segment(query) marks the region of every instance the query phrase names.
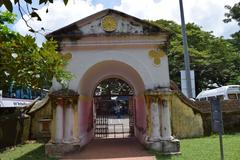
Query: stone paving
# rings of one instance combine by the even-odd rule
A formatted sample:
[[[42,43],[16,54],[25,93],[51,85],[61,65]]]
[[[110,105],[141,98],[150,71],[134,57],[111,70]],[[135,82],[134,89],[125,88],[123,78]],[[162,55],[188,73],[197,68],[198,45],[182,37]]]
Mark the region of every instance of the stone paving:
[[[80,150],[73,153],[67,154],[63,156],[62,160],[156,160],[155,156],[147,152],[143,146],[138,142],[136,138],[118,138],[116,139],[95,139],[91,142],[85,147]]]

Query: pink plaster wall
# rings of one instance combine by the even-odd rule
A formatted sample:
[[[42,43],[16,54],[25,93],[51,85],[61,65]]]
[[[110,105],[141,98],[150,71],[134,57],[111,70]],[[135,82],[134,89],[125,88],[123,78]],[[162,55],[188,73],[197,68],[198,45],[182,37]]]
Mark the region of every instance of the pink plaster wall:
[[[79,100],[78,107],[79,115],[78,119],[79,123],[79,131],[81,143],[81,145],[85,145],[86,144],[94,137],[93,126],[93,112],[92,99],[85,99],[83,100]],[[145,99],[144,96],[137,96],[135,97],[134,97],[135,113],[135,135],[139,140],[142,143],[144,143],[144,138],[145,140],[147,122],[146,119]]]
[[[92,99],[83,99],[85,100],[80,100],[78,104],[79,118],[78,116],[79,126],[79,132],[80,140],[82,144],[83,145],[84,145],[90,141],[93,137],[93,131],[92,133],[93,127],[92,129],[93,116]]]
[[[144,96],[136,96],[135,99],[136,112],[134,113],[136,113],[135,118],[135,135],[139,140],[140,142],[144,142],[144,140],[146,132],[146,128],[147,124],[146,117],[145,100]]]

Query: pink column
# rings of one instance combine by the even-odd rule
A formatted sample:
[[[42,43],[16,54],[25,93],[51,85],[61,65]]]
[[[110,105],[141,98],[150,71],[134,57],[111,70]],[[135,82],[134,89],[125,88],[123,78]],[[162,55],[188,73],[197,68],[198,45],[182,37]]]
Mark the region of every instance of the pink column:
[[[79,137],[80,143],[82,146],[88,143],[93,137],[94,131],[92,127],[93,122],[93,118],[92,111],[93,113],[92,103],[92,99],[89,97],[84,96],[80,96],[78,103],[78,112],[79,120],[78,118],[79,127],[78,125],[79,133]]]
[[[165,140],[170,140],[171,138],[171,133],[170,118],[170,114],[169,107],[170,109],[170,104],[169,100],[163,100],[162,115],[162,139]]]
[[[64,112],[65,117],[64,122],[65,126],[64,124],[64,143],[69,143],[73,142],[73,118],[74,118],[72,106],[73,106],[71,102],[65,107],[65,114]]]
[[[151,102],[151,109],[150,107],[151,113],[151,129],[152,127],[150,139],[154,141],[157,140],[161,139],[160,138],[160,121],[159,112],[158,97],[152,97],[153,100]]]
[[[58,101],[57,103],[55,115],[56,119],[55,137],[55,143],[62,143],[63,139],[63,105],[64,107],[63,99],[57,99]]]

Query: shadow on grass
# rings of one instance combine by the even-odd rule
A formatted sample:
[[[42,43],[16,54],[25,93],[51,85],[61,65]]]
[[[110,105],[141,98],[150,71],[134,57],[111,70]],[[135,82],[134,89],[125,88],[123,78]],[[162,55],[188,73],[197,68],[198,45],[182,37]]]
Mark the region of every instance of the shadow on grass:
[[[51,158],[46,155],[45,154],[45,150],[44,145],[42,145],[35,149],[30,152],[29,152],[18,158],[15,160],[56,160],[55,158]]]
[[[159,160],[159,159],[162,160],[171,160],[174,158],[172,157],[177,155],[166,155],[159,154],[155,154],[156,158]]]
[[[157,160],[174,160],[180,156],[181,156],[181,154],[177,155],[165,155],[158,152],[148,150],[149,153],[155,155]]]

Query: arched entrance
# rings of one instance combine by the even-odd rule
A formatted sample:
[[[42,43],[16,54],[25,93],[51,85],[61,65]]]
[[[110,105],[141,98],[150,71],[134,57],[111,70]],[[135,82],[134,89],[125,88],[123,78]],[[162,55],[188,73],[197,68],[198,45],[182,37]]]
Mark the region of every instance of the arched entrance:
[[[144,84],[141,78],[135,69],[129,65],[119,61],[110,60],[98,63],[89,68],[84,75],[80,83],[80,104],[78,109],[79,113],[79,133],[82,139],[82,145],[84,145],[88,142],[95,137],[109,138],[126,137],[130,135],[135,136],[139,139],[140,142],[143,142],[145,132],[146,128],[146,116],[144,94]],[[123,119],[119,119],[114,110],[114,107],[117,108],[117,105],[126,105],[127,109],[124,111],[132,116],[124,119],[124,114]],[[111,86],[108,92],[106,86]],[[113,100],[118,97],[119,101]],[[129,124],[124,126],[123,122]],[[119,85],[117,86],[114,89],[114,85]],[[125,114],[125,117],[130,115]]]
[[[74,96],[68,94],[62,97],[57,96],[52,100],[54,104],[52,125],[53,131],[51,136],[52,142],[46,148],[46,152],[50,154],[51,151],[59,152],[59,148],[62,149],[61,154],[75,149],[75,145],[82,147],[92,140],[95,136],[94,108],[95,102],[94,94],[98,85],[101,82],[110,78],[116,78],[124,81],[133,88],[132,102],[135,107],[134,124],[134,136],[143,144],[152,149],[165,153],[179,152],[179,142],[171,136],[171,132],[170,113],[172,92],[170,88],[170,81],[168,65],[167,51],[170,34],[164,29],[137,18],[115,10],[107,9],[51,33],[47,37],[52,37],[58,41],[60,51],[67,53],[71,53],[70,59],[66,69],[72,72],[75,76],[69,83],[69,89],[75,93]],[[54,81],[52,89],[56,91],[61,89],[58,83]]]
[[[124,81],[118,78],[110,78],[102,81],[98,84],[95,90],[93,98],[93,112],[94,134],[95,138],[123,138],[132,137],[134,134],[135,107],[133,103],[133,99],[134,91],[132,87]]]

